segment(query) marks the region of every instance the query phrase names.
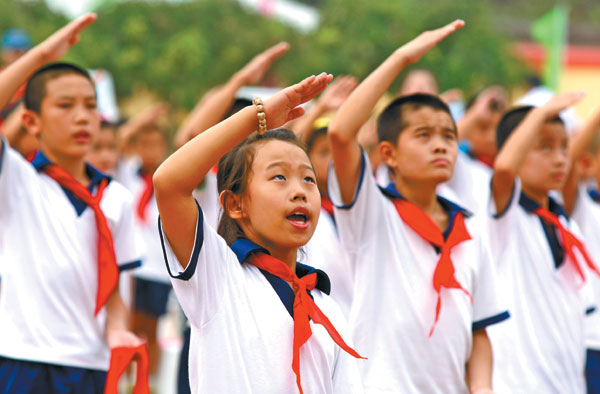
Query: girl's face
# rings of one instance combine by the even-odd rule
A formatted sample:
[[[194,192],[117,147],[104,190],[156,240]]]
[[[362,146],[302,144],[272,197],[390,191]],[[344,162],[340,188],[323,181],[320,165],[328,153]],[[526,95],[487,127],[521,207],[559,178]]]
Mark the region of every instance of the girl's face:
[[[306,244],[314,233],[320,213],[320,196],[316,183],[315,173],[308,157],[302,149],[292,143],[278,140],[271,140],[255,145],[255,152],[247,187],[240,200],[240,217],[238,221],[249,239],[272,251],[297,248]]]

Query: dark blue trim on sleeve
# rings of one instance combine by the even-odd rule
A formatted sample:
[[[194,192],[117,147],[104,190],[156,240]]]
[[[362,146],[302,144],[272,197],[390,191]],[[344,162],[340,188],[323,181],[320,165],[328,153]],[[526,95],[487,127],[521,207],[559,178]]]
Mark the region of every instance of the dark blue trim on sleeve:
[[[504,209],[500,212],[494,213],[496,214],[492,214],[492,218],[497,219],[499,219],[506,214],[506,213],[509,209],[513,203],[516,187],[516,181],[515,179],[515,184],[513,185],[513,189],[511,193],[511,196],[508,203]],[[493,204],[496,204],[493,200],[493,192],[492,187],[493,175],[490,181],[491,199]]]
[[[496,324],[503,321],[509,319],[510,315],[508,311],[504,311],[504,312],[488,318],[477,321],[472,324],[472,331],[474,332],[485,328],[491,325]]]
[[[162,231],[161,220],[159,215],[158,226],[162,248],[163,250],[163,255],[169,275],[173,278],[187,281],[191,278],[195,271],[199,254],[202,248],[204,236],[203,231],[203,213],[201,208],[197,201],[195,200],[197,206],[198,212],[196,235],[192,252],[188,265],[182,273],[175,275],[171,272],[168,260],[164,238],[165,237]]]
[[[355,204],[364,180],[365,170],[366,168],[365,155],[364,151],[361,146],[361,163],[360,174],[355,193],[353,199],[351,203],[347,205],[343,205],[339,206],[334,203],[335,208],[347,210],[351,209]],[[340,182],[339,181],[336,176],[336,181]],[[333,167],[333,161],[332,164]]]
[[[120,264],[118,268],[119,268],[119,272],[123,272],[125,271],[134,269],[139,267],[142,265],[142,261],[140,260],[137,260],[129,262],[122,264]]]
[[[586,316],[591,314],[595,312],[597,308],[595,307],[597,306],[592,306],[588,308],[587,308],[585,312],[585,314]]]
[[[2,137],[0,137],[0,138],[2,141],[2,146],[0,149],[0,173],[1,175],[3,163],[5,159],[6,153],[6,147],[8,143],[7,142],[6,138]]]

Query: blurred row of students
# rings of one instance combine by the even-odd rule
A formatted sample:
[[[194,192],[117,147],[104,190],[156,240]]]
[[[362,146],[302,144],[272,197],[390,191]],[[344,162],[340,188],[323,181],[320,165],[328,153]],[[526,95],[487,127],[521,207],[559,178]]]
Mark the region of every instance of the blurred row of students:
[[[401,71],[465,24],[461,20],[424,33],[396,50],[360,84],[352,77],[312,76],[258,103],[235,99],[241,86],[258,84],[274,61],[290,49],[285,42],[269,48],[201,100],[181,126],[173,142],[178,150],[168,158],[168,135],[156,124],[167,108],[158,105],[119,127],[100,124],[92,81],[84,70],[68,63],[45,64],[61,57],[96,16],[90,13],[67,25],[0,73],[0,107],[8,103],[16,90],[26,82],[22,110],[0,146],[0,317],[0,387],[5,392],[103,392],[109,348],[148,342],[151,375],[156,374],[160,352],[156,339],[157,319],[164,314],[171,285],[190,324],[189,352],[183,353],[181,390],[196,392],[325,393],[568,393],[600,392],[600,321],[595,310],[600,294],[597,170],[600,109],[570,138],[560,114],[583,97],[578,92],[558,95],[539,107],[525,106],[509,109],[507,95],[501,87],[485,88],[467,107],[457,124],[448,102],[456,101],[457,91],[439,94],[431,75],[421,70],[410,73],[398,97],[381,105],[382,99]],[[35,146],[28,162],[13,149],[27,135]],[[130,294],[133,319],[129,323],[126,303]],[[264,118],[269,132],[256,134]],[[313,99],[313,106],[306,112],[299,106]],[[332,120],[316,127],[326,114]]]

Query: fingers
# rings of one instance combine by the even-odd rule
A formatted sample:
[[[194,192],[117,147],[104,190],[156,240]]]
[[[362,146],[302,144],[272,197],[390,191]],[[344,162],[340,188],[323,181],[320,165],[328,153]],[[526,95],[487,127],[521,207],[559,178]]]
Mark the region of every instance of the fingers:
[[[301,107],[297,107],[290,111],[286,120],[286,123],[293,120],[298,118],[304,114],[305,110]]]
[[[465,21],[458,19],[440,28],[436,29],[431,32],[435,43],[438,43],[465,25]]]
[[[276,59],[281,56],[289,50],[290,46],[287,42],[281,42],[269,48],[265,51],[263,53],[268,59],[272,61]]]
[[[560,112],[572,106],[581,100],[587,93],[582,91],[578,91],[576,92],[567,92],[559,94],[555,96],[544,105],[540,108],[545,111],[547,117],[551,117],[555,116]]]
[[[68,24],[63,28],[68,34],[72,34],[76,35],[93,23],[97,19],[97,15],[94,13],[87,13],[77,18]]]

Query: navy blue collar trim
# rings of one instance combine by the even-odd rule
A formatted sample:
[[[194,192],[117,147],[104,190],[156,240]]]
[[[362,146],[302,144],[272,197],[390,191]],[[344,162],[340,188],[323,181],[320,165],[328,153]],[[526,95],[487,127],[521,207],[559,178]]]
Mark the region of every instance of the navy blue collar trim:
[[[466,219],[472,216],[472,213],[455,203],[440,196],[436,196],[438,201],[444,210],[448,213],[449,217],[449,222],[447,228],[443,232],[444,239],[447,239],[453,226],[455,217],[458,212],[461,212]],[[380,189],[384,195],[391,199],[399,199],[406,200],[406,198],[398,191],[393,183],[389,183],[385,188],[380,186]],[[434,245],[433,246],[439,254],[440,253],[440,249]]]
[[[86,174],[90,180],[88,187],[88,190],[93,191],[94,187],[98,186],[103,179],[107,179],[110,184],[111,178],[104,174],[86,162],[85,167]],[[84,201],[75,196],[71,191],[61,186],[79,216],[83,213],[87,205]],[[32,164],[38,172],[43,170],[44,167],[52,163],[42,151],[38,151],[33,159]]]
[[[558,268],[564,263],[565,252],[563,247],[560,242],[556,229],[551,224],[547,223],[542,219],[540,217],[540,221],[550,248],[556,269]],[[540,207],[541,205],[521,191],[519,199],[519,205],[527,212],[532,213]],[[558,216],[562,216],[568,220],[568,218],[562,206],[549,196],[548,210]]]
[[[292,289],[288,283],[282,279],[263,270],[260,270],[271,285],[284,305],[289,314],[293,317],[293,306],[295,296]],[[296,265],[296,275],[300,278],[306,275],[314,273],[317,273],[317,282],[315,287],[324,293],[330,295],[331,284],[327,274],[323,271],[298,262]],[[261,252],[269,255],[269,251],[247,239],[241,238],[234,242],[231,246],[240,263],[244,263],[247,258],[253,253]],[[310,291],[307,291],[310,296],[311,295]]]
[[[593,188],[589,188],[591,189],[588,189],[588,194],[595,202],[600,203],[600,192],[597,190]]]

